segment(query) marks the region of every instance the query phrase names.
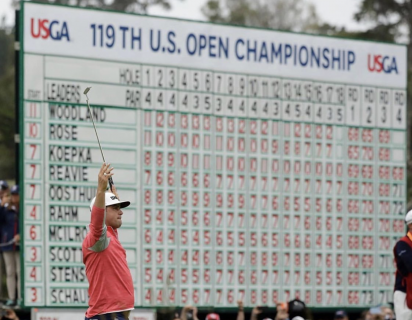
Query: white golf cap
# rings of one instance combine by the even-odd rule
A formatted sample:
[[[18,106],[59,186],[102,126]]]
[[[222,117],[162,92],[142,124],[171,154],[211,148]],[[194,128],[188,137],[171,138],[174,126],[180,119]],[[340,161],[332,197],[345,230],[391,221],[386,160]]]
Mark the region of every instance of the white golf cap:
[[[293,320],[305,320],[303,317],[299,316],[295,316],[295,317],[291,319]]]
[[[110,192],[106,192],[105,195],[105,207],[113,205],[120,204],[120,207],[123,208],[127,207],[130,205],[130,201],[120,201],[114,194]],[[91,211],[95,202],[96,197],[94,197],[91,202],[90,205],[90,209]]]
[[[411,210],[406,214],[405,218],[405,222],[407,225],[411,223],[412,223],[412,210]]]

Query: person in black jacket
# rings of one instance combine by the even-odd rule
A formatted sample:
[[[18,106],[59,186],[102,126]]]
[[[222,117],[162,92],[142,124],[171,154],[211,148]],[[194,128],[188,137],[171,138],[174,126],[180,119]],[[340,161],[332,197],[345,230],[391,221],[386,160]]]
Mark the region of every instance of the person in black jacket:
[[[11,188],[10,193],[6,192],[3,196],[0,211],[0,223],[1,227],[0,242],[3,256],[5,263],[7,279],[6,280],[9,299],[6,303],[6,306],[14,306],[17,304],[16,297],[16,292],[18,292],[18,297],[20,300],[20,265],[19,246],[18,244],[20,239],[19,230],[19,187],[16,185]]]
[[[3,196],[5,193],[9,192],[9,187],[7,181],[3,180],[0,180],[0,203],[1,203]]]
[[[408,229],[406,236],[402,237],[396,244],[393,250],[394,256],[396,263],[396,274],[394,290],[394,303],[396,318],[398,320],[412,320],[412,210],[407,213],[405,217],[405,222]]]

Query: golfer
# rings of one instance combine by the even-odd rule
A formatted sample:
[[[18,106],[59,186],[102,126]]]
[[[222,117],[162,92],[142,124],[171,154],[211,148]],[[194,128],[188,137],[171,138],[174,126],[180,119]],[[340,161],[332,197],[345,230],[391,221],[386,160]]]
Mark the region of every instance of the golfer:
[[[96,197],[92,200],[90,205],[91,213],[91,222],[89,226],[89,231],[84,240],[82,245],[83,261],[86,267],[86,273],[89,283],[89,307],[86,313],[85,320],[107,320],[111,319],[124,320],[128,320],[130,311],[134,309],[134,289],[131,274],[126,261],[126,252],[119,241],[117,229],[122,225],[122,217],[123,213],[121,209],[130,205],[130,201],[120,201],[114,186],[112,188],[112,192],[106,192],[108,180],[113,174],[113,168],[110,168],[110,164],[104,164],[102,166],[98,175],[98,183]]]

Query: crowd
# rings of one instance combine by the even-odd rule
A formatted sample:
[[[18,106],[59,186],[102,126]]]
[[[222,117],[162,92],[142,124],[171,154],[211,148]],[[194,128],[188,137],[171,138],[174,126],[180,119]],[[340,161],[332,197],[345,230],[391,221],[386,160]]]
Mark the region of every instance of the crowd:
[[[20,201],[19,194],[19,186],[15,185],[10,188],[7,182],[0,179],[0,251],[4,261],[6,274],[6,282],[8,298],[5,304],[6,307],[14,307],[21,304],[20,283],[20,266],[19,243],[20,239],[19,230],[19,205]]]
[[[249,317],[246,318],[243,303],[242,301],[238,301],[238,310],[236,320],[314,320],[310,310],[306,306],[304,302],[296,299],[288,302],[281,302],[277,303],[276,308],[269,308],[265,306],[255,306],[252,310]],[[395,315],[391,305],[383,305],[368,309],[361,313],[360,317],[349,317],[347,312],[344,310],[339,310],[334,313],[333,317],[317,317],[316,320],[350,320],[395,320]],[[216,313],[210,313],[205,316],[205,318],[198,316],[198,311],[197,306],[187,305],[179,312],[175,312],[171,320],[225,320],[229,317]]]

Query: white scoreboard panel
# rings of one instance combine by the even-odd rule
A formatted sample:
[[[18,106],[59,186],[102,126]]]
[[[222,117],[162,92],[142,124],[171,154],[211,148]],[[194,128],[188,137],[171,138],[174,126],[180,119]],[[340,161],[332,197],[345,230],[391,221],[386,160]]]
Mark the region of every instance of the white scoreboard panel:
[[[102,161],[82,91],[88,86],[92,87],[89,95],[106,159],[117,169],[114,179],[122,198],[131,200],[133,206],[125,210],[120,237],[125,248],[135,287],[136,306],[156,306],[195,304],[226,308],[235,306],[238,299],[242,299],[246,306],[271,305],[297,297],[314,307],[362,307],[392,300],[393,274],[392,247],[404,231],[406,172],[406,47],[400,46],[243,28],[65,7],[25,3],[22,9],[22,80],[20,93],[22,149],[21,160],[24,212],[24,305],[29,306],[86,306],[88,286],[80,248],[90,217],[88,206],[95,194],[98,170]]]

